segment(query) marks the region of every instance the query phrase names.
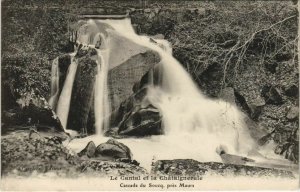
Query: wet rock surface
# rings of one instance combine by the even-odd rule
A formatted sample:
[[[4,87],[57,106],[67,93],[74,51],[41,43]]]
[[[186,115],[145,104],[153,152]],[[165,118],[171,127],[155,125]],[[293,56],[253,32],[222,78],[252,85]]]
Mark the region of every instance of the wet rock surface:
[[[135,55],[123,63],[117,66],[109,71],[108,76],[109,95],[111,103],[112,111],[116,110],[122,102],[132,95],[132,89],[135,83],[140,81],[141,77],[155,65],[160,61],[158,54],[152,51],[146,51],[146,52]]]
[[[126,100],[122,102],[118,110],[113,118],[113,123],[118,126],[117,132],[111,133],[112,135],[131,136],[142,137],[152,135],[158,135],[163,134],[161,123],[161,116],[158,110],[153,106],[149,102],[146,97],[147,87],[144,87],[135,93]]]
[[[130,149],[125,145],[113,139],[109,139],[106,143],[101,143],[103,144],[98,145],[95,151],[95,157],[98,159],[106,159],[110,160],[119,159],[127,159],[131,160],[132,156]]]
[[[97,64],[95,60],[90,57],[97,54],[95,49],[90,48],[86,49],[82,48],[78,50],[76,57],[77,61],[77,69],[75,77],[73,86],[71,99],[70,103],[71,109],[70,107],[68,118],[67,127],[80,133],[84,135],[96,133],[95,132],[93,113],[94,93],[95,78],[97,74]]]
[[[294,178],[293,172],[270,168],[254,167],[253,166],[241,165],[228,164],[213,162],[207,162],[203,163],[190,159],[176,159],[174,160],[160,160],[155,162],[152,167],[151,174],[162,176],[188,176],[201,177],[205,178],[205,176],[215,175],[228,176],[236,176],[259,177],[263,177],[267,178],[274,177],[290,178]]]
[[[87,145],[82,151],[78,153],[78,156],[87,159],[89,158],[95,160],[106,160],[120,162],[132,164],[138,166],[139,164],[137,161],[132,159],[132,154],[129,148],[125,145],[124,144],[113,139],[109,139],[106,143],[101,144],[96,147],[93,141],[90,141]]]
[[[231,104],[235,104],[236,103],[235,99],[236,101],[235,97],[234,90],[232,87],[227,87],[223,89],[220,93],[219,97],[225,101],[231,103]]]
[[[122,135],[134,136],[138,136],[143,137],[141,136],[159,135],[163,134],[163,131],[161,126],[161,122],[162,120],[158,110],[156,108],[152,107],[148,107],[145,109],[141,109],[138,111],[132,114],[125,120],[120,123],[120,127],[118,131],[119,134]]]
[[[84,149],[80,152],[78,154],[79,157],[83,156],[87,156],[87,157],[91,158],[95,156],[96,146],[94,142],[92,141],[90,141]]]

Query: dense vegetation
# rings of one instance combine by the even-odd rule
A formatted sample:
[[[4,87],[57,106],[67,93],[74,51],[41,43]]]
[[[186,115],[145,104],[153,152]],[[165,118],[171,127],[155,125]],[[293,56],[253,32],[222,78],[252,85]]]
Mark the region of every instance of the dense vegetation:
[[[258,2],[218,2],[200,3],[195,8],[184,11],[170,8],[165,8],[156,12],[152,11],[147,14],[137,11],[133,14],[133,23],[137,24],[139,32],[153,35],[160,33],[165,35],[172,43],[175,55],[200,84],[201,82],[200,76],[203,70],[213,63],[221,63],[224,74],[222,81],[223,86],[227,86],[226,76],[227,72],[230,67],[234,67],[235,71],[238,71],[240,65],[248,65],[254,62],[254,60],[262,65],[271,65],[278,60],[291,60],[296,69],[297,61],[297,11],[296,6],[289,2]]]

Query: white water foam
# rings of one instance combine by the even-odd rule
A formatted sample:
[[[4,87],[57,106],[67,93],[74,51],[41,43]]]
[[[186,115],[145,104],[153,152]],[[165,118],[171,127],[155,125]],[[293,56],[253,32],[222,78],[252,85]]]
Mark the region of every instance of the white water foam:
[[[95,120],[96,134],[101,135],[102,135],[104,131],[108,129],[109,125],[108,115],[110,114],[110,110],[109,103],[108,94],[107,79],[108,71],[107,60],[104,59],[108,57],[107,55],[107,51],[101,50],[97,50],[98,59],[97,61],[97,65],[98,73],[96,77],[95,90]],[[106,56],[103,55],[106,54]]]
[[[48,102],[49,104],[52,108],[54,111],[56,108],[57,102],[59,91],[59,73],[58,58],[55,58],[52,63],[51,74],[51,96]]]
[[[126,38],[130,41],[158,52],[161,58],[162,74],[163,81],[161,86],[150,86],[148,90],[147,97],[151,104],[158,108],[163,117],[163,127],[165,130],[165,135],[142,138],[136,138],[118,139],[130,148],[133,154],[133,158],[140,162],[143,167],[150,169],[152,159],[193,159],[204,162],[207,161],[213,161],[220,162],[221,158],[216,152],[217,149],[222,148],[231,154],[242,155],[246,156],[257,147],[252,139],[246,126],[243,120],[244,116],[234,105],[221,100],[213,100],[205,97],[192,80],[190,76],[176,59],[172,57],[170,48],[164,43],[160,46],[157,44],[162,42],[155,43],[151,42],[149,37],[143,36],[138,36],[134,31],[128,18],[123,20],[99,20],[97,22],[87,21],[88,24],[93,25],[92,29],[93,33],[89,33],[94,36],[95,25],[104,24],[111,26],[112,29],[108,28],[105,30],[109,34],[113,33]],[[94,141],[96,145],[107,141],[109,139],[104,137],[100,131],[97,131],[97,135],[71,141],[68,146],[76,152],[81,151],[90,140]],[[90,42],[90,37],[84,35],[83,41]],[[98,53],[98,56],[102,61],[104,56]],[[100,116],[104,116],[105,112],[97,112]],[[104,90],[102,83],[98,90]],[[103,101],[102,94],[99,100]],[[106,66],[110,64],[106,63]]]

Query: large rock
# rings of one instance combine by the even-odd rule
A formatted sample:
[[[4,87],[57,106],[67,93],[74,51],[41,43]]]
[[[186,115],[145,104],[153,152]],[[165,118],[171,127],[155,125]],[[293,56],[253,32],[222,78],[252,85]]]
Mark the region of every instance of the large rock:
[[[153,135],[158,135],[163,134],[161,123],[162,118],[159,112],[149,101],[147,97],[147,90],[149,86],[161,85],[162,81],[162,73],[161,64],[157,64],[149,70],[143,75],[139,81],[134,84],[132,88],[133,94],[121,103],[119,107],[112,116],[111,121],[113,126],[117,126],[118,130],[115,131],[111,129],[110,133],[107,135],[121,136],[135,136],[139,137]]]
[[[252,119],[256,120],[261,113],[263,108],[264,107],[266,103],[264,99],[264,98],[259,95],[258,95],[255,97],[248,96],[246,93],[236,91],[235,94],[239,104],[245,112],[247,112]]]
[[[95,156],[96,146],[94,142],[92,141],[90,141],[84,149],[78,153],[79,158],[80,157],[82,156],[86,156],[90,158],[91,158]]]
[[[133,87],[132,89],[134,93],[135,93],[140,90],[150,85],[152,85],[157,86],[162,85],[163,73],[162,64],[160,63],[154,66],[149,70],[141,77],[140,81],[136,82]]]
[[[294,119],[299,118],[299,107],[295,106],[294,106],[290,108],[286,116],[288,118],[286,119],[292,120],[296,120]]]
[[[286,132],[289,133],[285,135],[287,135],[287,139],[283,142],[280,142],[276,141],[279,143],[275,149],[275,153],[278,154],[282,155],[287,159],[297,164],[299,161],[299,128],[295,129],[295,131],[294,129],[290,135],[290,132]],[[280,137],[284,134],[281,133],[276,134],[279,135]],[[273,136],[276,137],[276,136],[277,135]],[[275,138],[274,139],[275,141]]]
[[[112,126],[116,126],[125,118],[126,118],[125,116],[129,114],[132,110],[136,110],[140,108],[140,106],[145,99],[147,93],[147,89],[145,88],[143,89],[142,89],[133,94],[121,103],[111,118],[111,124]]]
[[[158,111],[155,107],[151,105],[146,96],[147,94],[147,87],[144,87],[132,95],[127,99],[123,102],[121,104],[118,110],[114,115],[116,115],[112,119],[112,125],[119,127],[117,132],[119,135],[134,136],[139,136],[158,135],[163,133],[161,125],[161,116]]]
[[[39,131],[58,132],[63,132],[64,130],[60,122],[60,121],[55,113],[51,108],[44,97],[41,96],[38,89],[32,89],[32,91],[19,93],[20,97],[16,101],[19,106],[12,110],[3,111],[2,117],[4,117],[2,123],[2,127],[1,132],[4,133],[13,131],[19,129],[24,129],[28,128],[33,127]]]
[[[297,97],[299,94],[299,89],[297,85],[293,84],[289,86],[285,89],[285,94],[288,96],[293,97]]]
[[[127,119],[124,119],[121,123],[120,121],[118,133],[121,135],[136,136],[144,136],[155,135],[159,135],[163,134],[161,123],[162,118],[161,117],[158,110],[156,108],[152,107],[148,107],[144,109],[141,109],[136,112],[131,113]]]
[[[265,99],[266,103],[269,104],[279,105],[283,103],[283,99],[281,94],[278,88],[271,86],[264,86],[262,90],[262,95]]]
[[[95,156],[97,159],[108,160],[113,160],[123,158],[131,160],[132,156],[130,149],[125,145],[115,140],[111,139],[110,139],[105,143],[101,143],[103,144],[98,145],[95,151]]]
[[[203,177],[211,175],[232,176],[260,177],[264,177],[268,178],[271,177],[294,178],[293,173],[289,171],[271,168],[266,168],[244,165],[240,165],[228,164],[213,162],[200,162],[190,159],[177,159],[173,160],[160,160],[155,162],[152,168],[151,173],[155,175],[162,176],[168,175],[169,176],[184,176]]]
[[[254,100],[247,102],[248,106],[250,110],[250,116],[255,119],[259,116],[263,107],[266,103],[265,103],[264,99],[259,96],[254,99]]]
[[[67,128],[74,130],[84,135],[87,134],[91,134],[95,133],[93,113],[94,107],[93,108],[94,96],[94,92],[95,78],[97,74],[97,64],[95,60],[90,57],[96,55],[96,50],[90,48],[88,49],[81,49],[82,51],[79,50],[76,56],[77,60],[77,69],[75,77],[73,86],[68,119]]]
[[[219,97],[225,101],[231,103],[231,104],[235,104],[235,100],[234,89],[231,87],[225,87],[225,88],[221,90]]]
[[[119,105],[132,94],[132,89],[135,83],[140,81],[141,77],[155,65],[160,61],[158,54],[152,51],[148,51],[144,53],[140,53],[132,57],[123,63],[114,68],[109,71],[108,76],[109,96],[111,103],[112,111],[118,108]]]
[[[150,51],[149,48],[139,45],[128,39],[116,33],[111,33],[109,34],[110,38],[109,46],[110,48],[110,53],[111,57],[109,57],[109,69],[112,69],[118,66],[126,63],[129,59],[138,55],[145,52]]]

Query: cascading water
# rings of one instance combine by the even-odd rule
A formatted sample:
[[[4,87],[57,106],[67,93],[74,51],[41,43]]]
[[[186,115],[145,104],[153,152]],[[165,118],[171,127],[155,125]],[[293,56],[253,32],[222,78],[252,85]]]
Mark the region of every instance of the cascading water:
[[[143,166],[148,167],[153,156],[162,159],[189,158],[204,161],[220,161],[220,157],[215,150],[221,146],[233,154],[247,154],[252,148],[254,144],[242,120],[243,116],[235,107],[223,101],[214,101],[203,96],[188,74],[178,62],[172,56],[172,51],[168,43],[163,40],[156,41],[156,43],[151,42],[149,37],[136,35],[132,27],[129,18],[124,20],[98,20],[97,24],[101,23],[111,27],[106,29],[107,34],[114,33],[127,39],[139,45],[155,51],[159,53],[161,58],[162,82],[162,86],[149,86],[148,90],[147,97],[151,104],[158,108],[163,118],[163,124],[166,134],[162,136],[154,136],[150,138],[132,139],[122,139],[121,141],[131,149],[135,157]],[[108,64],[103,54],[109,51],[109,44],[106,40],[106,45],[104,50],[98,50],[98,71],[100,71],[96,79],[95,104],[95,108],[97,133],[97,137],[89,137],[69,143],[70,148],[81,150],[85,144],[92,139],[97,145],[108,140],[102,136],[103,124],[103,119],[106,113],[103,107],[108,102],[104,97],[107,84],[106,80],[107,76]],[[84,27],[85,33],[90,25],[90,33],[94,38],[85,35],[81,37],[81,41],[91,43],[91,39],[97,38],[96,32],[97,26],[95,21],[89,20]],[[102,41],[106,38],[102,35]],[[93,44],[97,44],[94,40]]]
[[[77,68],[77,64],[74,58],[74,54],[71,54],[71,63],[68,69],[68,71],[65,82],[58,101],[56,113],[60,120],[62,125],[65,130],[67,129],[67,123],[69,112],[70,107],[71,97],[73,86],[75,76]]]
[[[49,100],[49,104],[55,112],[56,108],[57,102],[59,91],[59,73],[58,58],[55,58],[52,63],[51,76],[51,96]]]
[[[110,102],[106,99],[107,91],[107,72],[109,67],[108,56],[110,49],[108,40],[102,33],[113,34],[126,38],[127,40],[157,52],[161,56],[160,68],[162,71],[162,85],[153,85],[153,74],[149,73],[150,82],[148,87],[147,98],[150,103],[158,109],[163,118],[163,124],[165,131],[165,135],[142,138],[129,138],[119,140],[130,148],[134,156],[133,158],[140,162],[143,167],[150,168],[151,160],[154,156],[158,159],[193,159],[201,161],[222,161],[216,150],[225,150],[231,154],[243,155],[248,156],[248,153],[252,151],[255,145],[243,121],[244,115],[234,106],[221,100],[212,100],[205,97],[200,91],[189,75],[175,58],[172,57],[172,50],[167,42],[162,40],[151,42],[151,38],[144,36],[138,36],[134,31],[128,18],[123,20],[89,20],[84,26],[84,30],[91,30],[88,35],[84,35],[79,38],[81,43],[88,42],[94,44],[89,46],[96,47],[95,39],[99,33],[99,24],[108,26],[101,33],[101,41],[105,40],[105,49],[98,50],[98,74],[96,79],[95,104],[97,135],[74,140],[67,145],[77,152],[83,149],[88,142],[93,140],[96,145],[107,141],[107,138],[102,135],[103,123],[108,111],[105,107]]]
[[[150,87],[148,93],[148,98],[151,103],[161,111],[163,118],[163,124],[167,135],[205,135],[210,137],[216,143],[210,146],[212,147],[211,151],[214,151],[218,146],[223,145],[232,153],[242,152],[245,154],[250,151],[254,144],[243,122],[243,116],[236,108],[230,104],[220,100],[218,101],[213,101],[203,96],[189,75],[175,58],[172,57],[170,49],[166,43],[162,44],[167,48],[164,49],[150,42],[148,37],[145,37],[136,35],[132,27],[129,19],[121,21],[111,20],[102,21],[113,27],[115,31],[136,43],[156,51],[160,54],[163,73],[162,76],[163,79],[162,86],[156,87]]]
[[[99,32],[100,30],[94,21],[95,20],[89,20],[87,23],[80,27],[79,34],[78,43],[97,49],[97,56],[96,60],[97,64],[97,73],[95,83],[95,100],[94,104],[95,114],[95,122],[96,134],[101,135],[103,134],[104,130],[107,130],[109,125],[109,121],[108,117],[110,113],[110,108],[109,104],[110,104],[108,97],[107,77],[108,71],[108,64],[109,52],[107,46],[109,39],[104,36],[104,34]]]
[[[103,131],[108,129],[109,123],[108,119],[109,111],[108,89],[107,84],[107,73],[108,75],[107,61],[105,61],[103,54],[104,52],[107,53],[107,51],[101,51],[97,50],[98,59],[97,64],[98,73],[96,77],[95,92],[95,120],[96,134],[101,135],[103,134]]]

